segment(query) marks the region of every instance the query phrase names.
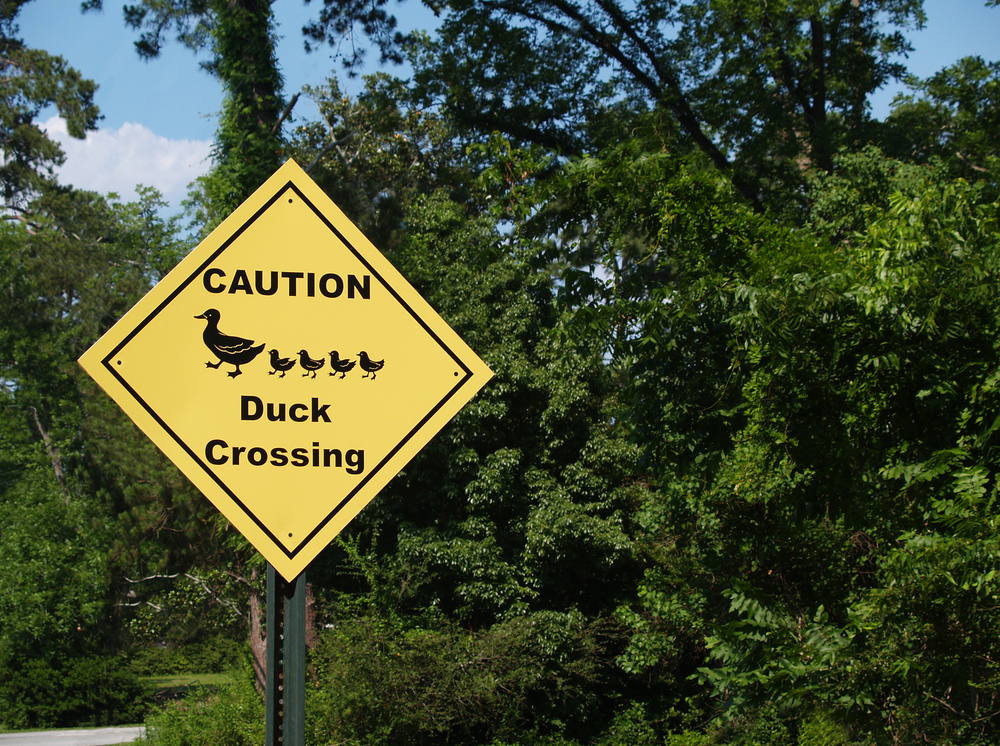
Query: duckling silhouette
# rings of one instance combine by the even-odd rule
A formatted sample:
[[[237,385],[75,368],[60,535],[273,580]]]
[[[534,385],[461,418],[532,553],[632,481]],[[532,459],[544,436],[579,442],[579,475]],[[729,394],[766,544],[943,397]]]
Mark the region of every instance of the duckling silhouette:
[[[267,374],[272,375],[280,371],[279,379],[285,377],[285,372],[291,369],[296,364],[293,358],[281,358],[277,350],[273,349],[269,351],[270,359],[270,363],[273,369]]]
[[[332,371],[328,374],[331,376],[336,376],[338,372],[341,374],[340,379],[346,378],[346,373],[355,367],[356,361],[345,359],[340,359],[337,350],[329,352]]]
[[[384,359],[379,361],[372,361],[369,356],[364,350],[357,354],[359,355],[361,368],[366,371],[364,378],[371,374],[371,379],[374,380],[376,372],[380,370],[384,367]]]
[[[317,360],[310,357],[305,349],[299,351],[299,360],[301,367],[307,371],[303,376],[304,377],[312,373],[312,378],[316,378],[316,371],[323,367],[325,360],[321,358]]]
[[[253,341],[224,334],[217,328],[221,315],[217,309],[208,309],[202,314],[193,318],[208,320],[203,335],[203,339],[205,344],[214,355],[220,359],[217,363],[206,362],[206,366],[217,370],[223,361],[235,365],[235,370],[227,373],[228,376],[234,378],[241,375],[240,365],[249,363],[260,354],[264,347],[263,343],[254,347]]]

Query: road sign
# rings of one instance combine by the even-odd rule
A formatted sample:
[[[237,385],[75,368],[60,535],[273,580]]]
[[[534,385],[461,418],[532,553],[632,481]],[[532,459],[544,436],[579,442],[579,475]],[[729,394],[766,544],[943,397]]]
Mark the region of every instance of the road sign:
[[[81,364],[128,415],[246,537],[286,579],[294,579],[310,561],[472,397],[493,374],[294,161],[282,167],[79,359]]]

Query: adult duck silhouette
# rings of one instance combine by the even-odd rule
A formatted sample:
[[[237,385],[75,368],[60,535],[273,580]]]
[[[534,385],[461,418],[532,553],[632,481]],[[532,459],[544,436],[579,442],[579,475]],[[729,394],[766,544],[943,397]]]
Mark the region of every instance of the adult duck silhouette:
[[[240,365],[249,363],[263,351],[265,343],[255,346],[252,340],[226,335],[219,330],[218,326],[221,316],[220,312],[215,309],[208,309],[202,314],[194,318],[207,320],[203,336],[204,343],[215,356],[219,358],[219,362],[215,363],[207,362],[206,366],[217,370],[223,361],[235,365],[235,370],[227,373],[228,376],[234,378],[241,375]]]

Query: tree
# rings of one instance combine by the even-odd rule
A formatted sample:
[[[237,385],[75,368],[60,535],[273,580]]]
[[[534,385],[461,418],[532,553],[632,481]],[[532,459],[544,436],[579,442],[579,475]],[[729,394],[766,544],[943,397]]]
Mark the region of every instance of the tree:
[[[460,1],[433,8],[446,11],[437,41],[416,41],[416,81],[429,100],[445,107],[455,121],[484,135],[496,129],[518,142],[537,142],[572,156],[592,148],[588,127],[603,111],[626,98],[645,109],[667,111],[684,140],[718,170],[732,178],[739,194],[754,206],[785,204],[810,169],[831,170],[836,149],[864,137],[868,95],[905,71],[896,59],[909,48],[898,28],[924,23],[920,0],[853,3],[845,1],[766,4],[743,2],[647,2],[634,7],[610,1],[587,4],[525,0]],[[319,21],[306,29],[313,38],[330,40],[360,19],[387,55],[398,43],[383,1],[375,5],[382,15],[364,14],[356,5],[327,2]],[[883,31],[883,15],[892,26]]]
[[[872,152],[841,156],[840,175],[814,187],[827,216],[838,203],[843,217],[858,194],[866,219],[834,243],[825,229],[814,235],[775,228],[718,196],[690,176],[659,183],[661,215],[669,216],[650,260],[670,265],[676,284],[617,299],[613,311],[632,315],[631,415],[653,465],[658,493],[638,515],[657,560],[648,570],[636,604],[622,613],[636,631],[623,662],[631,672],[683,671],[703,645],[710,655],[695,680],[713,686],[721,713],[738,723],[777,706],[789,712],[819,704],[856,732],[908,741],[918,736],[967,742],[992,738],[987,712],[995,698],[993,669],[963,663],[975,657],[962,640],[991,639],[997,621],[986,600],[995,592],[989,563],[995,549],[986,527],[993,475],[991,394],[996,365],[993,267],[999,205],[982,201],[978,191],[937,171],[885,161]],[[672,247],[683,249],[696,273],[678,276]],[[879,168],[890,197],[878,188],[875,204],[863,198]]]
[[[291,110],[283,112],[282,81],[275,55],[274,18],[270,3],[263,0],[213,0],[191,3],[144,1],[124,7],[126,25],[142,33],[135,45],[140,58],[149,60],[158,56],[168,35],[173,31],[180,42],[194,51],[209,48],[213,57],[202,66],[222,83],[225,96],[213,153],[214,161],[211,177],[205,181],[207,199],[212,203],[211,210],[220,220],[251,194],[282,162],[281,124]],[[86,0],[84,10],[101,10],[102,0]]]
[[[28,0],[13,0],[0,7],[0,135],[0,150],[2,157],[0,168],[0,187],[3,193],[4,215],[20,214],[22,218],[28,201],[45,187],[54,184],[53,169],[62,163],[63,155],[57,144],[42,131],[35,120],[42,110],[53,105],[65,120],[69,134],[81,139],[88,130],[94,129],[100,116],[93,99],[97,86],[91,81],[85,79],[62,58],[29,48],[18,37],[17,16],[21,8]]]
[[[467,194],[473,177],[452,126],[439,114],[407,105],[409,95],[403,81],[381,74],[366,78],[364,91],[354,99],[344,96],[335,77],[324,86],[304,90],[315,102],[320,112],[320,121],[305,123],[294,130],[287,150],[363,232],[383,251],[395,251],[403,239],[405,210],[417,198],[443,188],[460,198]]]
[[[373,743],[702,743],[991,742],[996,740],[997,550],[994,539],[998,211],[991,130],[995,69],[967,60],[925,83],[881,130],[868,120],[866,94],[900,73],[901,28],[923,20],[916,0],[758,5],[729,0],[639,4],[459,0],[446,7],[441,39],[414,38],[415,89],[379,75],[354,102],[332,82],[314,94],[323,114],[284,144],[381,244],[391,259],[497,373],[491,384],[432,441],[309,569],[328,629],[314,655],[316,739]],[[202,509],[172,467],[150,460],[135,431],[84,395],[86,420],[60,403],[81,396],[47,351],[104,321],[74,275],[36,274],[19,257],[66,255],[97,283],[92,297],[119,313],[104,287],[130,294],[156,275],[118,231],[113,248],[90,244],[81,258],[57,221],[42,239],[14,230],[3,262],[20,331],[3,339],[0,356],[33,361],[7,389],[11,430],[10,502],[49,516],[60,565],[78,545],[68,526],[85,525],[64,501],[95,497],[86,533],[122,549],[113,566],[149,569],[124,581],[146,602],[142,577],[178,575],[196,563],[216,570],[172,586],[182,601],[248,572],[222,563],[247,560],[245,549],[211,548]],[[170,30],[187,42],[213,44],[213,68],[230,83],[216,171],[203,182],[205,205],[222,215],[257,179],[282,126],[268,7],[249,4],[150,3],[128,11],[150,54]],[[391,57],[401,49],[385,4],[330,4],[308,32],[317,43],[361,23]],[[88,196],[52,191],[48,210],[103,225],[128,224],[121,211]],[[52,623],[104,613],[95,605],[56,609]],[[874,132],[896,157],[859,145]],[[260,40],[257,53],[229,43],[243,34]],[[87,574],[52,576],[85,587]],[[177,518],[175,542],[159,526]],[[181,635],[192,617],[174,614]]]
[[[971,182],[979,182],[994,194],[998,193],[998,161],[1000,154],[997,135],[1000,106],[1000,62],[988,63],[977,57],[967,57],[925,80],[909,77],[908,84],[915,93],[897,98],[883,128],[883,135],[887,154],[912,162],[925,163],[941,160],[946,163],[951,174]]]
[[[23,417],[35,431],[48,452],[57,481],[65,487],[70,467],[64,463],[79,435],[82,400],[75,361],[91,341],[119,317],[179,257],[180,245],[154,212],[162,204],[157,193],[146,190],[143,205],[113,205],[96,195],[63,188],[49,188],[30,204],[32,229],[7,235],[4,257],[10,283],[2,301],[7,322],[0,338],[0,359],[4,361],[3,377],[13,389]]]
[[[186,248],[177,238],[176,220],[163,221],[157,213],[165,206],[156,191],[140,188],[140,200],[132,205],[58,185],[51,172],[63,156],[34,121],[44,108],[55,104],[73,136],[81,137],[100,119],[92,98],[97,85],[84,79],[60,58],[27,48],[17,37],[16,17],[23,1],[3,5],[0,38],[4,51],[0,129],[3,139],[4,229],[0,239],[3,328],[0,332],[0,378],[3,387],[4,483],[0,495],[4,517],[5,600],[0,646],[5,724],[17,727],[134,721],[138,715],[131,697],[140,697],[115,654],[124,647],[123,630],[131,590],[125,579],[140,569],[159,571],[165,557],[190,559],[192,546],[203,545],[204,523],[192,519],[183,541],[177,533],[152,535],[163,511],[190,509],[191,490],[177,489],[177,474],[154,486],[150,474],[169,472],[161,455],[133,447],[136,433],[123,426],[120,413],[109,412],[76,364],[76,358],[181,257]]]
[[[150,189],[143,193],[143,204],[120,205],[86,193],[50,186],[29,204],[30,230],[25,223],[4,224],[0,239],[0,308],[6,323],[0,332],[4,473],[0,494],[3,518],[4,601],[0,610],[0,665],[5,683],[0,692],[6,723],[13,728],[135,721],[140,692],[115,656],[121,642],[121,575],[130,571],[120,559],[130,538],[124,526],[134,514],[108,494],[127,482],[137,454],[131,453],[110,464],[93,458],[104,444],[91,437],[87,408],[94,395],[75,359],[177,259],[177,245],[155,211],[163,204]]]

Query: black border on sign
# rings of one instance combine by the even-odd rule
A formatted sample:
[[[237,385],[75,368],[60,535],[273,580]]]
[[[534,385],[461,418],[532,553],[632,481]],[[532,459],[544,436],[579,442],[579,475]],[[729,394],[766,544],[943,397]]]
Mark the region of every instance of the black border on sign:
[[[116,379],[160,426],[189,456],[271,540],[290,559],[294,558],[355,496],[376,474],[380,472],[397,452],[422,429],[429,419],[445,405],[472,377],[472,371],[458,356],[425,322],[347,239],[339,229],[289,180],[252,216],[241,226],[188,277],[184,280],[150,313],[123,338],[101,362],[109,373]],[[266,211],[289,190],[295,193],[392,296],[465,373],[459,381],[344,498],[340,500],[327,515],[297,546],[289,551],[283,544],[221,479],[163,420],[123,377],[110,362],[125,346],[183,290],[242,235]]]

